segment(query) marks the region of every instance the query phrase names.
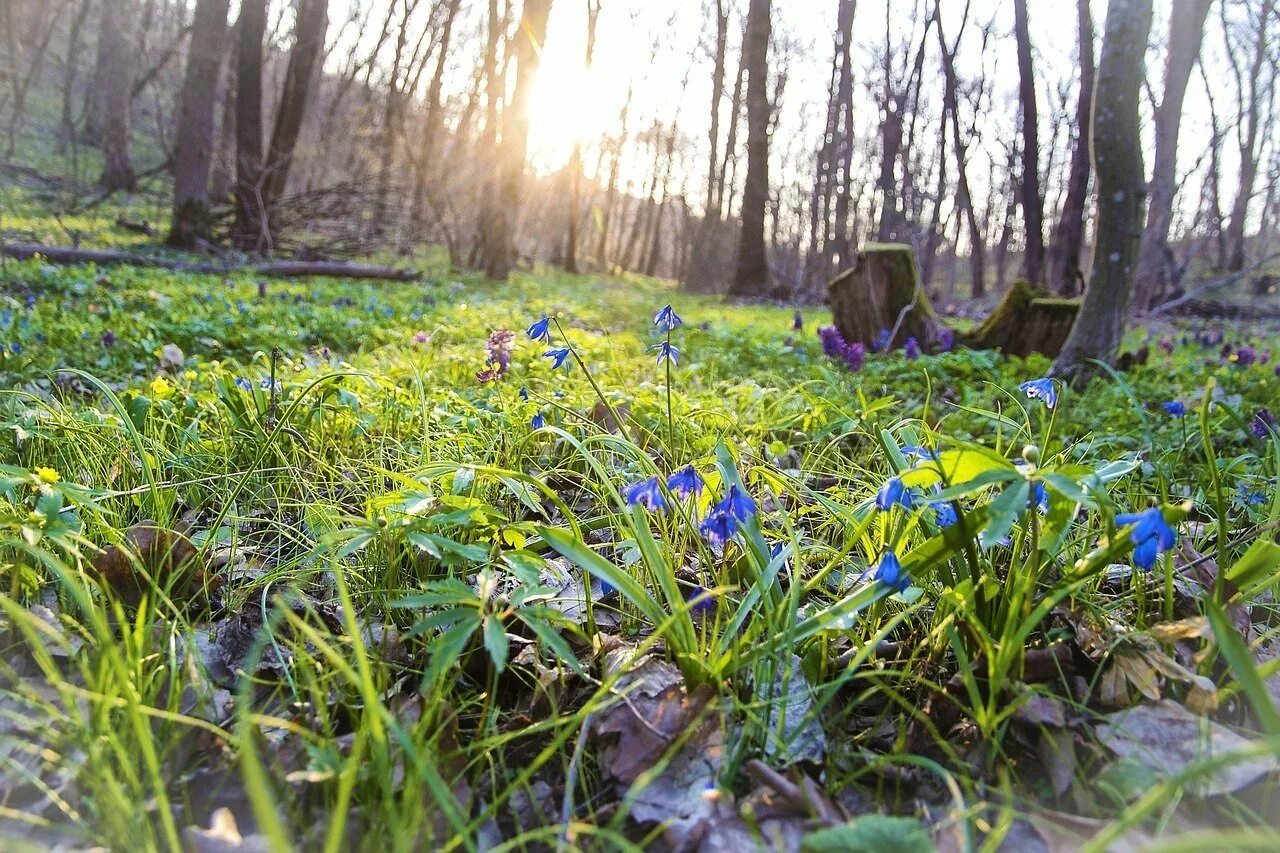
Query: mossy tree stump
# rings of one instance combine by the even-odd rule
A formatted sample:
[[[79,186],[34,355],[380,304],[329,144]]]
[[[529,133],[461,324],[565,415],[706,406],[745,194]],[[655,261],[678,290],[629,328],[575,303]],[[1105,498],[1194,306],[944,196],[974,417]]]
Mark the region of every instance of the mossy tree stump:
[[[920,276],[913,250],[905,244],[880,244],[870,243],[856,257],[852,267],[833,278],[828,285],[830,303],[836,327],[847,342],[874,343],[882,330],[898,329],[890,346],[899,347],[911,336],[926,350],[935,349],[940,342],[942,327],[920,283]]]
[[[1037,352],[1054,358],[1061,350],[1074,323],[1081,304],[1079,299],[1054,298],[1043,288],[1022,280],[1014,282],[1001,301],[978,329],[962,338],[964,346],[976,349],[997,349],[1008,355],[1023,357]]]

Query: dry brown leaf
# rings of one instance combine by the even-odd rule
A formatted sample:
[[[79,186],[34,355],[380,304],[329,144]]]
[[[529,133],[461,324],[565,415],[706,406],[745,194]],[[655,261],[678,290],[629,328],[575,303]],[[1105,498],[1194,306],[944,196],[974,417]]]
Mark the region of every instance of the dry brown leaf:
[[[110,545],[93,560],[93,567],[102,582],[109,587],[127,604],[136,605],[147,590],[158,588],[167,590],[170,597],[180,603],[190,601],[220,586],[220,578],[206,573],[198,561],[198,551],[183,530],[167,530],[150,520],[145,520],[126,530],[124,546]]]

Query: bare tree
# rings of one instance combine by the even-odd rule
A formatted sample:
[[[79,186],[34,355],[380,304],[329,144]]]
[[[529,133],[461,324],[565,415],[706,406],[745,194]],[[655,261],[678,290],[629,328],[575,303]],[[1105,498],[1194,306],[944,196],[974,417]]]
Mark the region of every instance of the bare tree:
[[[99,64],[99,75],[93,85],[99,93],[101,135],[99,141],[103,156],[103,169],[99,182],[106,190],[133,190],[137,180],[129,154],[130,130],[130,94],[135,64],[130,45],[137,35],[137,6],[133,3],[124,3],[113,9],[104,9],[100,34],[99,54],[104,57]]]
[[[461,0],[448,0],[436,55],[436,63],[427,90],[425,101],[426,116],[423,123],[422,138],[410,211],[410,228],[412,237],[417,238],[422,226],[424,205],[428,193],[435,190],[428,185],[434,183],[441,170],[436,162],[437,148],[443,124],[443,105],[441,101],[445,71],[455,24]]]
[[[583,180],[582,148],[580,139],[575,139],[569,165],[569,200],[567,212],[566,234],[563,265],[566,272],[578,273],[578,225],[580,214],[581,185]],[[590,75],[594,57],[597,21],[601,7],[600,0],[586,0],[586,42],[584,60],[584,70]]]
[[[764,233],[764,220],[769,194],[768,166],[770,109],[767,78],[770,35],[770,0],[750,0],[748,11],[742,63],[747,72],[747,170],[740,213],[741,229],[736,268],[729,294],[738,297],[761,297],[769,292],[770,280]]]
[[[1144,67],[1144,52],[1133,47],[1147,44],[1152,20],[1152,0],[1110,0],[1105,25],[1090,138],[1097,175],[1098,223],[1094,268],[1079,313],[1053,368],[1055,375],[1078,378],[1092,373],[1087,364],[1090,359],[1112,362],[1119,348],[1132,291],[1143,219],[1145,192],[1140,130],[1139,99]]]
[[[57,153],[64,153],[68,145],[75,141],[76,132],[73,102],[80,65],[80,56],[82,48],[82,35],[84,27],[93,4],[92,0],[81,0],[72,21],[68,34],[63,73],[62,111],[57,140]]]
[[[1040,190],[1039,166],[1038,116],[1027,7],[1027,0],[1014,0],[1015,34],[1020,79],[1019,96],[1021,111],[1022,145],[1022,172],[1019,184],[1025,231],[1025,251],[1022,275],[1031,283],[1043,282],[1044,270],[1043,219],[1043,201]]]
[[[212,222],[209,193],[209,170],[214,144],[214,116],[230,0],[197,0],[181,105],[173,167],[174,177],[174,192],[170,231],[166,243],[171,246],[190,249],[209,239]]]
[[[1226,17],[1226,3],[1222,5],[1223,29],[1228,38],[1227,55],[1236,80],[1239,101],[1236,126],[1239,165],[1236,193],[1226,230],[1227,253],[1226,268],[1230,273],[1243,270],[1245,259],[1245,230],[1260,158],[1259,144],[1262,140],[1261,129],[1264,123],[1264,109],[1268,113],[1275,94],[1275,59],[1271,55],[1272,46],[1267,35],[1276,13],[1276,0],[1259,0],[1255,8],[1246,4],[1247,22],[1246,33],[1254,36],[1250,60],[1246,76],[1242,77]],[[1257,11],[1253,16],[1247,14],[1251,10]]]
[[[236,194],[234,241],[242,248],[259,250],[268,248],[268,222],[264,201],[264,183],[262,149],[262,88],[263,44],[266,26],[266,0],[242,0],[236,30],[235,144]]]
[[[971,296],[976,299],[985,295],[985,242],[974,205],[967,169],[967,140],[970,136],[962,133],[959,121],[958,91],[959,81],[955,68],[955,57],[968,20],[970,0],[967,0],[960,26],[951,45],[947,44],[941,18],[941,0],[935,0],[934,14],[941,54],[943,74],[943,121],[950,119],[954,152],[957,169],[957,183],[956,202],[968,225],[971,283]]]
[[[308,105],[314,76],[321,60],[328,23],[328,0],[298,0],[294,35],[294,43],[291,49],[283,88],[278,105],[265,168],[264,202],[268,216],[272,216],[280,198],[285,193],[296,146]]]
[[[1090,132],[1095,74],[1093,25],[1088,0],[1077,0],[1079,84],[1075,125],[1075,136],[1066,187],[1066,193],[1055,229],[1050,251],[1050,286],[1055,293],[1070,296],[1081,290],[1084,276],[1079,265],[1084,239],[1084,223],[1091,168],[1090,149]]]

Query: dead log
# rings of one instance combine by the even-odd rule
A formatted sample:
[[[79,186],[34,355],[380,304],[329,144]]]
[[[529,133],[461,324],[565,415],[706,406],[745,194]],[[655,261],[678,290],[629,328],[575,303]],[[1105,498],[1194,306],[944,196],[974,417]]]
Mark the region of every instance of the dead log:
[[[275,261],[243,266],[203,263],[193,263],[177,259],[143,255],[111,250],[99,250],[29,244],[2,244],[0,254],[24,260],[38,257],[53,264],[72,264],[91,263],[101,266],[120,264],[190,273],[217,274],[244,272],[273,277],[298,277],[309,276],[398,281],[412,281],[421,278],[417,270],[333,262]]]
[[[1054,358],[1064,345],[1080,306],[1080,300],[1052,297],[1045,289],[1022,280],[1014,282],[999,304],[976,331],[961,337],[961,342],[969,348],[999,350],[1008,355],[1023,357],[1037,352]]]
[[[938,319],[920,282],[920,275],[912,248],[903,244],[884,244],[868,243],[856,257],[852,267],[833,278],[828,284],[829,298],[836,327],[847,342],[860,342],[870,345],[886,331],[892,332],[891,347],[900,346],[913,336],[923,349],[932,350],[939,345],[944,327]]]

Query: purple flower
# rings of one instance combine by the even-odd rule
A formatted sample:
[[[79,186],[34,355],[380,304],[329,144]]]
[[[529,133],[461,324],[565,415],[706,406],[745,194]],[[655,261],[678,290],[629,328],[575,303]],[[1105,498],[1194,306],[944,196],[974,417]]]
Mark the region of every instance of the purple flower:
[[[1244,367],[1252,366],[1256,362],[1258,357],[1256,349],[1251,344],[1243,347],[1238,348],[1231,359],[1239,366]]]
[[[866,349],[865,345],[860,342],[856,342],[846,347],[842,357],[853,373],[859,371],[864,365],[865,361]]]
[[[111,347],[115,345],[117,341],[116,335],[111,331],[109,330],[103,334],[101,341],[103,346],[107,347]]]
[[[1269,433],[1277,431],[1277,421],[1274,415],[1266,407],[1258,410],[1250,424],[1249,429],[1252,435],[1260,439],[1266,439]]]
[[[735,533],[738,525],[731,513],[714,507],[700,526],[700,530],[712,545],[717,547],[722,548]]]
[[[541,340],[549,344],[551,339],[549,329],[550,317],[543,317],[528,327],[526,333],[531,340]]]
[[[1132,525],[1129,540],[1134,544],[1133,559],[1135,564],[1144,569],[1151,570],[1159,553],[1170,550],[1176,542],[1177,533],[1166,521],[1161,508],[1154,507],[1141,512],[1117,515],[1115,520],[1118,525],[1127,526]]]
[[[672,305],[668,304],[662,308],[654,315],[653,322],[654,326],[664,328],[668,331],[672,330],[682,324],[682,320],[674,311]]]
[[[631,506],[640,505],[651,511],[659,511],[666,508],[666,502],[661,490],[659,478],[655,476],[630,485],[624,488],[623,495],[627,504]]]
[[[799,311],[794,312],[792,331],[803,331],[803,314]]]
[[[564,366],[571,352],[569,348],[554,348],[544,352],[544,356],[552,361],[552,369],[557,369]]]
[[[1171,354],[1174,350],[1174,342],[1171,336],[1166,335],[1160,338],[1157,345],[1166,353]]]
[[[939,350],[942,352],[949,352],[953,350],[955,345],[955,335],[953,330],[948,327],[944,327],[939,333]]]
[[[817,333],[821,341],[824,354],[832,358],[842,358],[847,347],[848,346],[840,332],[835,326],[823,326],[818,328]]]
[[[916,338],[913,336],[908,338],[904,345],[904,354],[907,359],[913,361],[919,358],[921,354],[920,346]]]
[[[674,473],[667,479],[667,489],[683,499],[700,494],[704,484],[702,479],[692,465],[688,465]]]

